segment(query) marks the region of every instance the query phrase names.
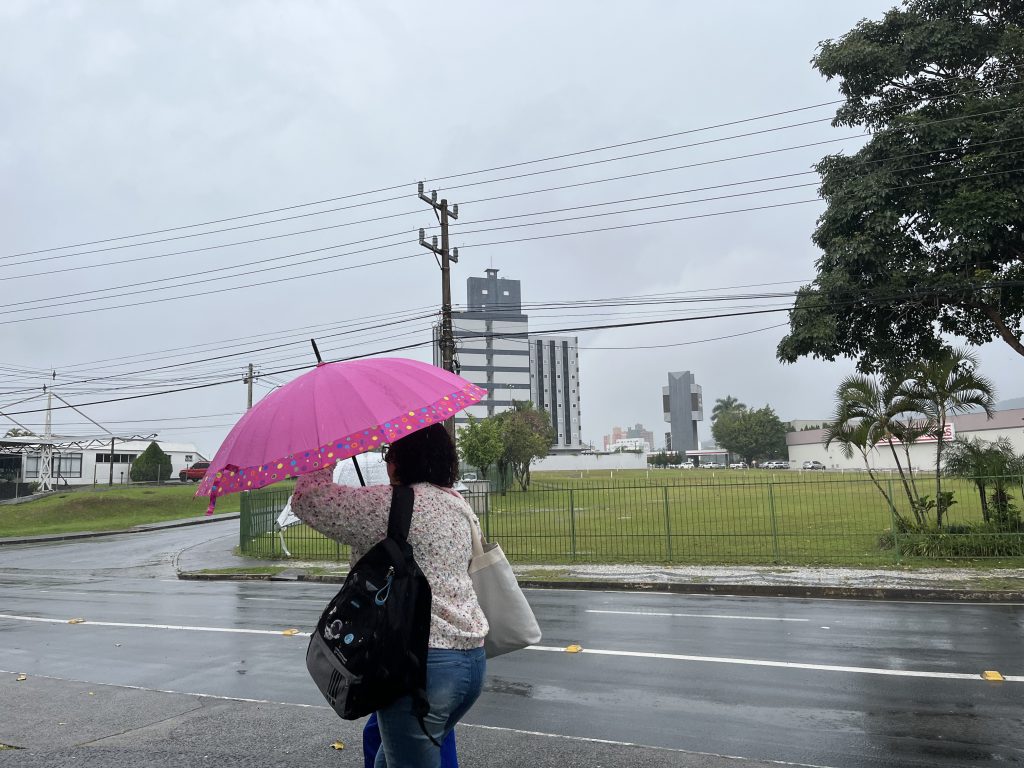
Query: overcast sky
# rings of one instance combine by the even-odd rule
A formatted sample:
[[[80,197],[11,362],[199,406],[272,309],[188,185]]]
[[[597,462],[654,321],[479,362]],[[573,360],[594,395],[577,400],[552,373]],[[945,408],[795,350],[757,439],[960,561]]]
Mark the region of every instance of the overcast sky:
[[[266,373],[312,362],[310,334],[330,359],[429,340],[429,319],[383,324],[437,311],[440,271],[413,234],[434,221],[415,195],[415,182],[661,136],[832,101],[839,95],[808,63],[819,41],[840,36],[862,17],[879,17],[892,1],[547,2],[426,4],[409,2],[56,2],[5,0],[0,5],[0,211],[2,219],[0,405],[15,411],[43,407],[43,399],[10,405],[38,391],[53,368],[57,393],[74,404],[233,379],[230,384],[82,408],[87,415],[120,433],[159,432],[162,439],[194,442],[210,456],[245,405],[244,368],[250,362]],[[825,153],[857,148],[856,132],[828,126],[834,105],[516,168],[427,182],[461,207],[452,242],[462,253],[453,273],[453,301],[465,302],[465,278],[492,266],[521,283],[528,305],[687,292],[721,298],[706,303],[529,310],[533,330],[712,314],[785,304],[785,299],[751,301],[737,295],[792,290],[815,275],[811,232],[820,209],[813,174],[726,187],[720,185],[804,172]],[[788,367],[775,361],[775,348],[787,317],[780,313],[580,333],[583,438],[597,442],[615,426],[642,423],[662,439],[661,389],[669,371],[690,369],[702,385],[707,418],[715,399],[732,394],[752,407],[770,403],[783,419],[821,418],[829,413],[834,387],[853,365],[806,360]],[[983,367],[1005,399],[1020,396],[1021,360],[1000,343],[981,349]],[[149,236],[70,246],[328,200],[332,202]],[[516,243],[485,243],[717,213],[722,215]],[[64,411],[54,421],[63,433],[97,432],[80,415]],[[556,213],[551,211],[714,186],[718,189]],[[257,382],[256,399],[297,373],[284,373]],[[676,202],[675,206],[615,215],[614,211]],[[42,413],[15,416],[30,427],[42,423]],[[428,347],[397,353],[429,361]],[[545,224],[537,222],[584,215],[592,218]],[[240,228],[199,237],[180,237],[229,227]],[[758,194],[698,202],[744,191]],[[790,206],[724,213],[791,202]]]

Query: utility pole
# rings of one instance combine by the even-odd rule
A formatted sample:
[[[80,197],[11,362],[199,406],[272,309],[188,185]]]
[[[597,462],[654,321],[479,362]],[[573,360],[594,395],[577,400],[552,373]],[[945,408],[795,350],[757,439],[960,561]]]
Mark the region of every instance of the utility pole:
[[[418,197],[433,208],[441,229],[441,241],[439,246],[437,237],[432,235],[431,242],[426,241],[424,229],[419,229],[419,241],[421,245],[434,253],[441,270],[442,285],[441,326],[439,337],[439,348],[443,369],[456,373],[455,354],[455,341],[452,326],[450,263],[458,263],[458,249],[449,249],[449,219],[458,220],[458,204],[453,205],[450,209],[446,199],[438,200],[437,191],[433,189],[428,197],[424,192],[424,185],[422,181],[418,185]],[[449,419],[444,423],[454,440],[454,419]]]
[[[252,408],[253,398],[253,363],[248,363],[248,374],[242,381],[247,384],[247,410]]]

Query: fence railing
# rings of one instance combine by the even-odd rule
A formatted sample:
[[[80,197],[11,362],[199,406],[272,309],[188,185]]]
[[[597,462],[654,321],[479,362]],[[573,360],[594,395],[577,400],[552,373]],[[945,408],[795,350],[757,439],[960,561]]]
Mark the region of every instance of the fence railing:
[[[932,527],[905,526],[916,517],[899,478],[882,478],[878,486],[868,478],[844,476],[803,476],[795,479],[763,480],[753,476],[725,482],[608,485],[566,479],[561,487],[549,478],[531,490],[465,494],[480,518],[486,538],[499,541],[511,561],[525,563],[836,563],[874,565],[917,559],[939,559],[1024,558],[1024,529],[1019,522],[1024,483],[1020,477],[998,479],[1003,495],[983,506],[977,484],[971,480],[943,478],[943,489],[955,491],[956,504],[945,511],[943,528],[934,529],[935,510],[929,511]],[[288,493],[271,489],[245,494],[241,506],[241,552],[258,557],[283,557],[286,549],[295,558],[315,560],[347,560],[349,549],[300,524],[278,533],[273,523],[286,502]],[[933,479],[918,489],[920,495],[935,492]],[[994,503],[1004,516],[992,523]],[[988,493],[996,481],[986,480]]]

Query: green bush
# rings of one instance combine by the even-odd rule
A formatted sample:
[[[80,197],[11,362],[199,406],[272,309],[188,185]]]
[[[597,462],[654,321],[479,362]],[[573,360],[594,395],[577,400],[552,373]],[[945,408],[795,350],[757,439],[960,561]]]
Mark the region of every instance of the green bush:
[[[170,478],[172,469],[171,458],[160,449],[156,442],[151,442],[147,449],[140,454],[131,466],[130,479],[134,482],[156,481],[161,482]]]
[[[879,549],[892,549],[898,544],[901,557],[944,558],[1024,557],[1024,530],[1017,532],[1008,532],[992,524],[983,523],[975,525],[963,524],[936,529],[917,530],[894,537],[890,531],[879,537]]]

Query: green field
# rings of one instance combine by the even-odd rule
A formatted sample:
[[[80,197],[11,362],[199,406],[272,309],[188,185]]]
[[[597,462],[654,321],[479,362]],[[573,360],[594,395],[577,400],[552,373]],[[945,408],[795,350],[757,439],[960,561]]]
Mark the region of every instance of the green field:
[[[637,470],[582,473],[535,473],[529,492],[494,493],[475,501],[487,536],[500,542],[511,561],[526,563],[617,562],[678,563],[751,563],[834,564],[874,566],[903,562],[902,549],[912,542],[909,536],[897,537],[896,546],[880,547],[880,539],[892,530],[893,517],[889,506],[865,473],[680,470]],[[345,551],[302,525],[285,531],[287,546],[295,558],[345,558]],[[951,508],[949,523],[981,522],[980,505],[974,484],[964,480],[944,479],[943,488],[955,491],[958,503]],[[254,526],[250,552],[263,556],[281,556],[280,544],[265,524]],[[879,479],[892,494],[898,511],[909,519],[908,504],[897,477]],[[934,494],[934,475],[916,478],[922,493]],[[265,521],[279,504],[279,500],[268,506]],[[259,495],[253,494],[254,508],[259,506]]]
[[[167,485],[163,486],[118,486],[111,489],[84,489],[56,493],[28,502],[0,506],[0,538],[5,537],[91,531],[103,531],[125,529],[136,525],[204,516],[208,499],[193,499],[196,485]],[[217,514],[239,511],[238,496],[229,496],[217,501]]]

